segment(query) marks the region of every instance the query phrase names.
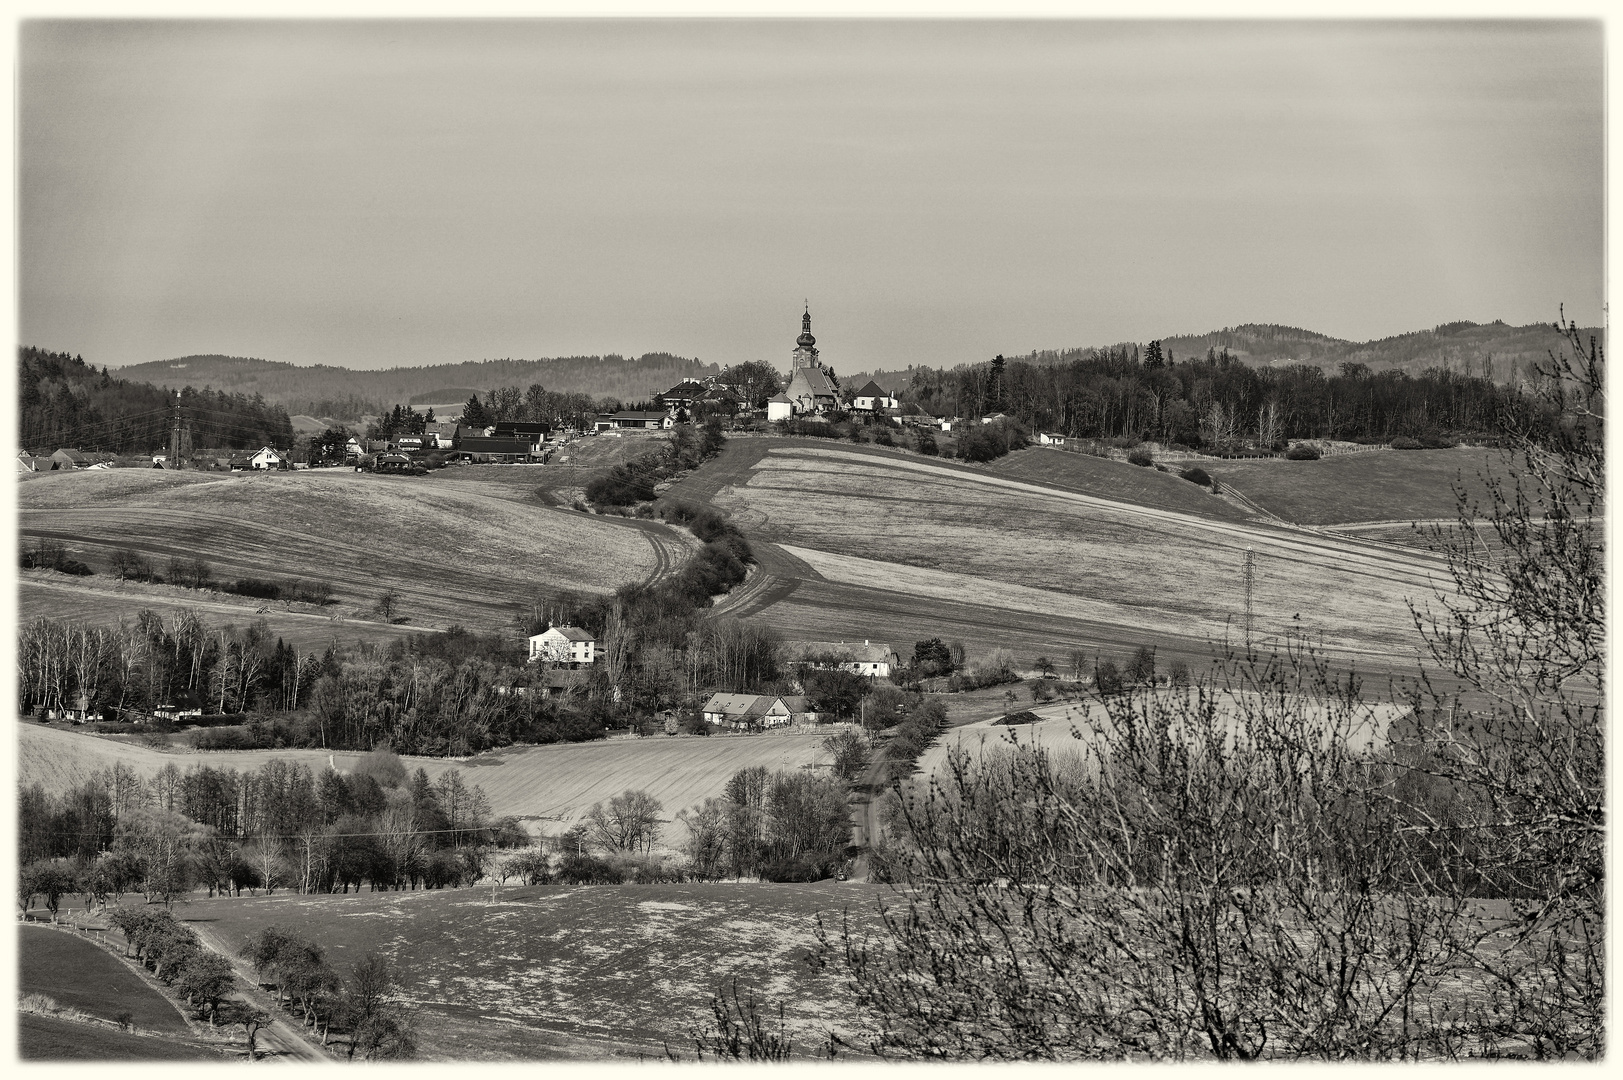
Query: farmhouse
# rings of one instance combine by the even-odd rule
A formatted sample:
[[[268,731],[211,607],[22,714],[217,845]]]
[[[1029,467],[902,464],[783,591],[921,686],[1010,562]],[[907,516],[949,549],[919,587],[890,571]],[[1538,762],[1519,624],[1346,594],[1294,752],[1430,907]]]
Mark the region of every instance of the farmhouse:
[[[1060,433],[1039,433],[1039,443],[1042,445],[1056,445],[1063,446],[1066,441],[1066,437]]]
[[[792,724],[812,724],[817,722],[817,715],[803,696],[784,696],[716,693],[702,707],[703,718],[709,723],[734,729],[782,726]]]
[[[600,418],[594,425],[599,431],[608,428],[625,429],[654,429],[675,427],[675,419],[667,413],[648,411],[629,411],[613,414],[606,418]]]
[[[56,450],[51,456],[50,460],[56,463],[52,468],[65,469],[74,469],[87,467],[93,463],[92,459],[78,450],[65,448]]]
[[[529,463],[537,452],[537,445],[533,438],[528,436],[507,438],[488,436],[463,435],[457,439],[457,452],[469,461],[491,463]]]
[[[540,634],[529,637],[529,662],[569,663],[572,667],[582,664],[592,664],[595,660],[595,638],[588,631],[572,626],[554,626]]]
[[[423,435],[425,442],[425,446],[434,449],[450,449],[454,447],[459,424],[454,422],[440,421],[425,423]]]
[[[807,666],[817,669],[839,669],[874,678],[887,678],[900,663],[899,658],[890,645],[866,640],[860,645],[843,642],[789,642],[784,647],[785,660],[790,664]]]
[[[498,421],[490,433],[492,437],[523,439],[537,445],[545,441],[551,430],[551,425],[542,422],[520,421]]]

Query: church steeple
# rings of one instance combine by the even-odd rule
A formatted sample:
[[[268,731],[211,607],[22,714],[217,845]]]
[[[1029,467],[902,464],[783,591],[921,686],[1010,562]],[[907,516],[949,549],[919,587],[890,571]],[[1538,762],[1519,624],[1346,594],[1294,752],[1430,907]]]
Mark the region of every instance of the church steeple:
[[[796,341],[797,346],[792,355],[791,368],[818,367],[818,351],[815,346],[815,339],[811,332],[811,326],[808,301],[803,315],[802,330]]]
[[[802,331],[797,340],[797,345],[804,348],[810,348],[815,345],[815,339],[811,332],[811,322],[809,312],[809,300],[803,315]]]

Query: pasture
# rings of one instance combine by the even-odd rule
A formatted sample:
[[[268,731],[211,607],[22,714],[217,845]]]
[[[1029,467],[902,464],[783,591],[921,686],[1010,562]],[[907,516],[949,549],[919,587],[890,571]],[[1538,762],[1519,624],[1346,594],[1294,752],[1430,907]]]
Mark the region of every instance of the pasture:
[[[815,572],[749,617],[770,620],[791,636],[820,636],[844,618],[848,628],[832,636],[911,639],[895,630],[869,632],[876,609],[887,606],[919,609],[907,630],[952,617],[958,604],[968,625],[980,622],[980,637],[998,645],[1012,628],[1028,641],[1041,641],[1050,626],[1046,649],[1147,640],[1197,653],[1204,643],[1234,635],[1245,606],[1241,567],[1246,549],[1256,553],[1253,606],[1257,638],[1304,635],[1334,653],[1408,666],[1416,647],[1407,601],[1427,601],[1447,581],[1441,562],[1423,553],[1278,527],[1218,520],[1120,502],[900,456],[882,457],[823,447],[771,446],[712,498],[752,536],[775,544]]]
[[[102,1020],[115,1021],[121,1013],[129,1013],[134,1027],[144,1032],[186,1036],[191,1030],[175,1006],[143,981],[131,967],[93,943],[67,931],[26,924],[18,927],[19,943],[18,992],[46,994],[59,1005]]]
[[[664,1043],[691,1060],[690,1028],[710,1023],[710,994],[732,976],[774,1004],[782,1001],[797,1045],[811,1048],[821,1024],[853,1027],[852,1006],[834,977],[812,970],[803,960],[814,944],[815,913],[870,907],[878,889],[860,884],[826,882],[812,885],[722,884],[508,887],[339,895],[196,899],[176,915],[232,952],[251,935],[272,924],[314,940],[340,970],[374,950],[394,961],[418,1016],[420,1057],[440,1060],[583,1059],[664,1055]]]
[[[1114,726],[1107,709],[1097,700],[1088,699],[1042,706],[1024,706],[1040,719],[1032,724],[1000,725],[1001,715],[951,728],[922,753],[917,766],[922,776],[931,776],[942,768],[953,750],[975,755],[1019,745],[1040,747],[1060,757],[1080,755],[1100,732],[1110,732]],[[1386,746],[1393,723],[1408,713],[1406,707],[1388,703],[1368,703],[1350,710],[1307,698],[1295,699],[1308,730],[1342,744],[1366,750]],[[1215,695],[1214,706],[1220,727],[1227,729],[1231,740],[1239,724],[1237,715],[1242,709],[1254,716],[1279,716],[1280,702],[1265,702],[1253,693],[1221,692]],[[1193,713],[1197,699],[1189,689],[1165,689],[1154,692],[1171,708],[1177,708],[1176,697],[1187,695]]]
[[[367,621],[378,597],[391,588],[399,595],[398,614],[407,625],[492,630],[510,627],[526,593],[605,592],[632,581],[650,580],[675,568],[694,544],[690,536],[656,522],[604,518],[548,509],[534,495],[535,485],[456,479],[473,468],[419,478],[383,476],[340,470],[230,474],[131,469],[30,475],[18,486],[19,526],[24,542],[36,536],[58,539],[99,573],[77,588],[105,587],[112,556],[119,548],[132,548],[152,560],[161,575],[170,556],[207,560],[214,578],[316,578],[333,584],[335,603],[308,613]],[[536,476],[538,469],[491,470]],[[38,613],[25,603],[19,612],[25,620]]]
[[[647,791],[663,804],[662,845],[673,848],[686,838],[685,828],[674,820],[676,813],[721,793],[726,781],[740,768],[762,766],[771,769],[824,769],[832,760],[822,746],[824,735],[767,733],[752,735],[624,737],[585,743],[507,747],[467,760],[405,756],[402,760],[410,772],[422,767],[434,781],[451,769],[461,769],[466,781],[484,788],[495,816],[515,815],[525,820],[533,833],[559,833],[584,817],[592,805],[632,788]],[[172,764],[183,770],[196,765],[254,771],[273,758],[301,763],[318,771],[330,761],[340,770],[352,769],[360,754],[317,750],[212,751],[167,752],[60,728],[27,723],[18,725],[18,783],[39,783],[58,793],[121,760],[145,778]]]
[[[24,1061],[85,1062],[189,1061],[194,1060],[221,1062],[227,1057],[224,1053],[174,1038],[134,1035],[97,1025],[69,1021],[33,1013],[20,1013],[17,1018],[18,1026],[17,1056]]]
[[[1272,459],[1218,461],[1202,467],[1222,484],[1231,486],[1278,518],[1300,525],[1323,526],[1367,522],[1401,522],[1437,519],[1457,520],[1457,502],[1452,485],[1460,483],[1470,498],[1485,502],[1486,490],[1482,475],[1504,476],[1508,462],[1502,451],[1462,447],[1446,450],[1374,451],[1307,461]]]
[[[125,622],[133,624],[142,610],[150,610],[170,623],[184,611],[195,611],[210,628],[244,627],[263,619],[271,634],[302,650],[323,649],[331,644],[384,643],[433,629],[408,623],[388,624],[373,619],[322,613],[311,605],[258,601],[229,594],[204,592],[178,587],[119,581],[106,577],[72,578],[47,570],[23,570],[18,577],[18,608],[25,622],[42,617],[85,625],[105,626]]]
[[[1040,484],[1114,501],[1228,521],[1247,521],[1251,516],[1237,506],[1211,494],[1210,489],[1178,477],[1177,470],[1196,463],[1211,471],[1203,462],[1169,462],[1167,472],[1092,455],[1040,446],[1034,446],[1013,452],[983,467],[991,475]]]

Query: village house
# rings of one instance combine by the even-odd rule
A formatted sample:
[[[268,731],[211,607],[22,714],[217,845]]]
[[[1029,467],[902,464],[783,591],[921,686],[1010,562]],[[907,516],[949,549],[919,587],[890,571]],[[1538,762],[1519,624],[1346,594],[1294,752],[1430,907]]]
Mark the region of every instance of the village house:
[[[265,470],[281,468],[284,460],[284,455],[270,447],[264,447],[249,457],[250,467],[256,470]]]
[[[675,419],[668,413],[649,411],[627,411],[600,418],[594,424],[594,430],[623,429],[653,429],[670,428],[675,426]]]
[[[953,429],[954,425],[961,423],[961,419],[956,417],[943,417],[936,418],[935,425],[942,433],[950,433]]]
[[[540,452],[538,445],[531,436],[512,437],[501,437],[477,435],[462,435],[457,439],[456,453],[473,462],[496,463],[528,463]]]
[[[794,414],[794,403],[785,393],[780,393],[768,399],[766,408],[768,421],[781,421],[791,419]]]
[[[450,449],[454,447],[458,426],[457,422],[447,421],[436,421],[425,424],[423,435],[426,448],[439,450]]]
[[[843,642],[791,642],[785,644],[783,651],[786,663],[793,665],[803,665],[822,670],[838,669],[873,678],[888,678],[894,669],[900,666],[900,658],[889,644],[874,643],[866,639],[861,645]]]
[[[1039,443],[1042,445],[1054,445],[1063,446],[1066,441],[1065,435],[1054,433],[1039,433]]]
[[[1006,415],[1002,413],[996,413],[982,416],[980,421],[982,425],[988,425],[1006,419]]]
[[[879,387],[872,379],[854,394],[851,407],[853,411],[870,415],[900,408],[899,400]]]
[[[50,460],[56,463],[56,468],[63,469],[72,469],[85,468],[93,464],[93,459],[77,450],[64,448],[56,451],[51,456]]]
[[[567,626],[555,626],[529,638],[529,661],[571,665],[590,664],[595,661],[596,643],[593,635],[579,627]]]
[[[817,723],[817,714],[803,696],[786,696],[716,693],[702,706],[702,714],[707,723],[736,730]]]
[[[552,429],[548,423],[532,421],[498,421],[489,433],[494,438],[508,438],[525,439],[538,447],[545,442]]]

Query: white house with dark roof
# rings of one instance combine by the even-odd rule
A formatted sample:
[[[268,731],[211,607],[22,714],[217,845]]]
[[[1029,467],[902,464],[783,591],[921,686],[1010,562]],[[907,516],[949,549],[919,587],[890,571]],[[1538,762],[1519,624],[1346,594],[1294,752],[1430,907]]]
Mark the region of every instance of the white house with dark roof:
[[[899,657],[890,645],[883,643],[874,643],[866,639],[862,644],[839,642],[789,642],[783,646],[783,655],[789,664],[802,664],[819,669],[838,669],[873,678],[887,678],[900,663]]]
[[[780,421],[792,418],[795,412],[793,400],[785,394],[781,392],[767,400],[766,408],[768,421]]]
[[[817,715],[803,696],[790,696],[716,693],[701,707],[704,720],[712,725],[740,729],[754,727],[768,727],[817,722]]]
[[[529,637],[529,662],[567,663],[572,665],[590,664],[595,661],[595,637],[586,630],[571,626],[554,626],[539,634]]]
[[[899,399],[883,390],[871,379],[853,396],[852,409],[858,412],[875,413],[890,409],[900,409]]]

